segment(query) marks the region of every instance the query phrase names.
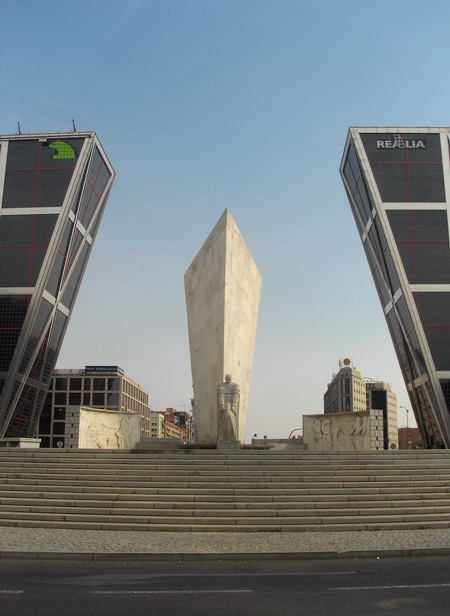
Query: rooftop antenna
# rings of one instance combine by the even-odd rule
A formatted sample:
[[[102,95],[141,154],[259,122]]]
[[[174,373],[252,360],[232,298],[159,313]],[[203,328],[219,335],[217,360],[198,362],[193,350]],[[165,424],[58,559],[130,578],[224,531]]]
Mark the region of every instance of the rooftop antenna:
[[[18,132],[19,135],[22,134],[20,124],[21,123],[17,122]]]
[[[73,118],[72,120],[73,132],[76,132],[75,120]]]

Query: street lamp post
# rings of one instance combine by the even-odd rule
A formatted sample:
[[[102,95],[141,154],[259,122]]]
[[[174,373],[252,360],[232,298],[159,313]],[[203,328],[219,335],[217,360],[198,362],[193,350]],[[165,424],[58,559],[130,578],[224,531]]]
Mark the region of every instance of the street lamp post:
[[[408,409],[404,406],[401,405],[400,408],[404,408],[406,412],[406,419],[407,427],[406,425],[407,431],[407,448],[409,451],[410,447],[409,430],[409,424],[408,420],[409,416],[409,409]]]
[[[293,433],[297,431],[302,431],[303,428],[296,428],[298,429],[293,429],[290,433],[288,437],[288,439],[290,439]]]

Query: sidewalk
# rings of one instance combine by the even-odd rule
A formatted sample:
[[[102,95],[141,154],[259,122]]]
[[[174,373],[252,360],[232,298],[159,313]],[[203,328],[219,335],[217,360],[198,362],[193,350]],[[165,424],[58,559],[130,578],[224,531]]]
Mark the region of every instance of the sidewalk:
[[[107,560],[203,560],[240,559],[238,560],[330,558],[381,557],[450,554],[450,529],[335,532],[290,532],[272,533],[268,532],[248,533],[219,532],[215,533],[191,532],[154,532],[74,530],[38,528],[0,527],[0,558]]]

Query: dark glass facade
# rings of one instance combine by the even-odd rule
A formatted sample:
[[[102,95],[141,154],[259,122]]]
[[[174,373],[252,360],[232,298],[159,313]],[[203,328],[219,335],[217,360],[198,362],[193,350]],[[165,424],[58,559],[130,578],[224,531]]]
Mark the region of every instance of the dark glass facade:
[[[450,260],[448,215],[450,197],[446,192],[445,177],[449,177],[449,150],[450,128],[407,128],[393,129],[364,128],[350,128],[341,166],[341,174],[387,322],[423,441],[429,447],[450,447]]]
[[[114,176],[114,172],[94,132],[62,134],[0,136],[0,193],[2,197],[0,206],[0,381],[2,385],[0,396],[0,437],[29,437],[35,435],[37,423],[73,306]]]

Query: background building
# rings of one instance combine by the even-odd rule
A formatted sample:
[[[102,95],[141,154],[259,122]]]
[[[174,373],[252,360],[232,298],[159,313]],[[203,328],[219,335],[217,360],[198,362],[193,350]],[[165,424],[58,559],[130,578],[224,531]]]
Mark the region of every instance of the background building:
[[[391,448],[394,444],[396,449],[398,445],[397,410],[397,396],[393,393],[390,384],[379,381],[375,381],[371,379],[365,379],[366,388],[367,404],[367,409],[375,409],[383,411],[383,419],[384,439],[385,449]]]
[[[180,438],[190,443],[194,442],[194,429],[192,412],[188,411],[179,411],[173,408],[167,408],[164,413],[165,421],[170,423],[179,428]]]
[[[71,426],[72,421],[68,421],[68,407],[79,406],[139,415],[141,419],[141,437],[148,438],[151,434],[150,410],[148,393],[137,383],[125,374],[119,366],[87,366],[83,369],[58,369],[54,371],[39,422],[37,435],[41,440],[41,447],[66,447],[66,441],[72,433]]]
[[[166,411],[159,411],[151,412],[150,423],[151,421],[150,435],[152,438],[165,439],[173,439],[182,440],[191,443],[193,442],[193,426],[192,413],[185,411],[178,411],[173,408],[166,408]]]
[[[340,360],[340,369],[338,373],[334,375],[331,381],[327,386],[327,390],[324,395],[324,414],[332,413],[365,411],[367,408],[366,391],[366,386],[360,372],[353,368],[353,365],[349,359]]]
[[[160,439],[165,438],[164,416],[161,412],[151,411],[150,414],[150,431],[149,438],[156,438]]]
[[[94,132],[0,136],[0,433],[0,437],[29,437],[35,435],[37,423],[75,300],[114,177],[114,172]]]
[[[334,375],[324,395],[324,411],[325,415],[331,414],[379,410],[383,412],[383,433],[384,449],[394,448],[398,447],[397,414],[397,398],[389,384],[364,377],[354,367],[351,359],[346,358],[339,361],[340,369],[338,373]]]
[[[405,449],[422,448],[423,446],[418,428],[414,427],[403,427],[398,429],[399,449]]]
[[[356,223],[392,338],[419,429],[426,447],[450,447],[450,260],[448,219],[450,200],[449,128],[363,128],[350,128],[341,166],[341,173]]]

